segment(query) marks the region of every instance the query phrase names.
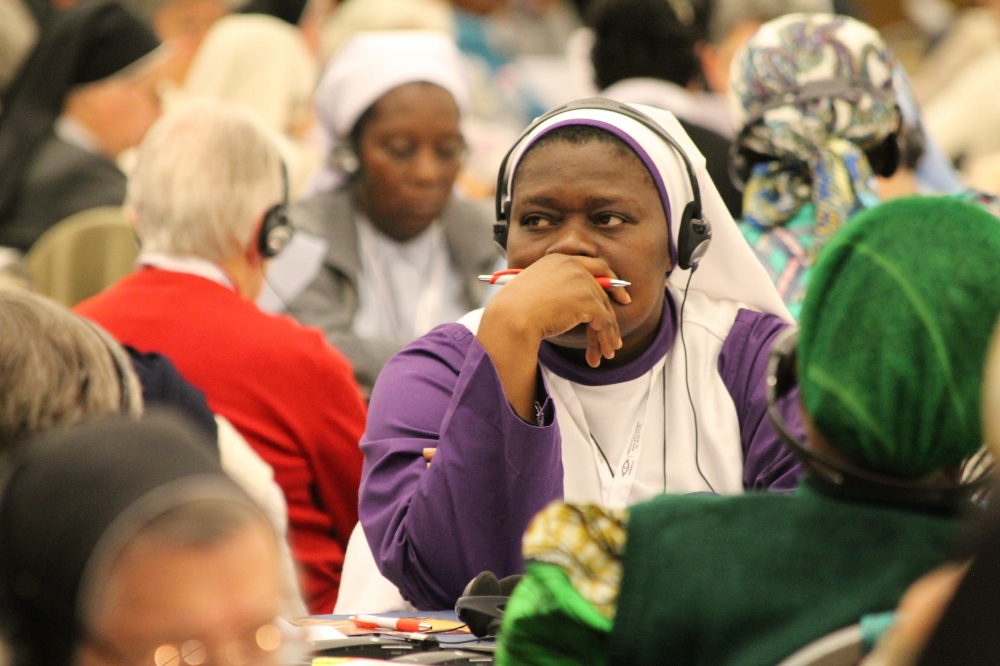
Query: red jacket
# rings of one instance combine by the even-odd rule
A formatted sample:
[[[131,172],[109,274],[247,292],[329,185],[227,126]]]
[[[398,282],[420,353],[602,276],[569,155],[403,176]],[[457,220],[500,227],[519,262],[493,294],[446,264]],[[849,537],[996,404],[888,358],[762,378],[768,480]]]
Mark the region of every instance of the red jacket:
[[[119,340],[144,352],[158,351],[172,360],[182,375],[205,393],[212,410],[226,417],[271,466],[288,503],[291,547],[304,572],[304,593],[312,613],[331,613],[338,591],[346,544],[358,517],[358,492],[363,458],[357,444],[365,428],[366,408],[348,362],[337,350],[327,344],[319,330],[309,329],[286,317],[267,314],[229,288],[202,277],[147,267],[125,278],[111,288],[77,306],[75,312],[100,324]]]

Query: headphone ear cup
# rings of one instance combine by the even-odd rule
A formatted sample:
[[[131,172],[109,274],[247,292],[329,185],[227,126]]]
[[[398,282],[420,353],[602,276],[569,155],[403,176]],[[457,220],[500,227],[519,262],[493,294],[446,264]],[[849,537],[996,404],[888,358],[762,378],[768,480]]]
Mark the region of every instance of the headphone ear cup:
[[[498,581],[499,593],[502,596],[511,596],[515,588],[524,576],[520,574],[508,576]]]
[[[482,638],[496,634],[500,629],[502,622],[502,607],[508,595],[502,592],[501,583],[492,572],[487,571],[479,574],[466,586],[462,596],[456,603],[456,611],[460,621],[464,622],[475,636]],[[520,576],[514,576],[503,579],[503,589],[512,589],[517,582],[510,579],[516,578],[520,581]]]
[[[479,638],[483,638],[497,634],[502,624],[502,619],[496,618],[485,612],[466,608],[461,611],[460,619],[465,622],[471,632]]]
[[[499,581],[491,571],[484,571],[476,576],[466,587],[463,593],[462,597],[485,596],[498,596],[501,594]]]
[[[499,247],[503,254],[505,255],[509,229],[508,223],[498,222],[493,225],[493,239],[496,245]]]
[[[262,258],[268,259],[277,256],[289,243],[294,233],[287,212],[287,207],[284,203],[280,203],[268,210],[263,219],[258,237],[258,250]]]
[[[361,166],[360,160],[354,148],[345,141],[334,147],[331,157],[331,161],[333,166],[345,174],[348,178],[352,178],[356,176],[360,170]]]
[[[712,234],[710,223],[702,218],[696,209],[695,203],[691,202],[685,208],[682,215],[678,233],[677,256],[679,268],[687,270],[696,267],[700,260],[707,250]]]
[[[898,132],[893,132],[884,139],[882,143],[866,151],[865,154],[874,173],[878,176],[885,178],[891,177],[896,171],[900,163],[904,149],[902,145],[903,140]]]
[[[738,191],[743,192],[750,175],[750,171],[752,167],[752,163],[748,158],[747,153],[739,147],[738,141],[734,140],[729,147],[729,153],[728,174],[731,182]]]

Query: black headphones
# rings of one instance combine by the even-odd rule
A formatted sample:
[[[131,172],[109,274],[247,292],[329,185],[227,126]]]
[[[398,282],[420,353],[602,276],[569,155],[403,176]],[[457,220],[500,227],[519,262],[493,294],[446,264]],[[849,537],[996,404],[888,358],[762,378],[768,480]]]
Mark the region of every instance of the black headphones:
[[[842,80],[838,79],[827,79],[807,83],[797,90],[789,92],[767,103],[745,122],[736,139],[730,144],[729,165],[730,180],[739,191],[743,191],[753,168],[758,163],[770,161],[774,158],[745,147],[744,143],[756,126],[762,123],[766,113],[776,108],[798,105],[824,98],[846,100],[857,104],[862,94],[870,94],[880,103],[891,102],[896,109],[898,119],[901,124],[902,114],[895,97],[894,91],[874,88],[867,82],[859,79]],[[900,163],[903,150],[901,146],[900,129],[898,127],[877,146],[865,151],[868,161],[877,175],[888,178],[894,174]]]
[[[950,514],[957,514],[982,502],[991,487],[991,466],[980,453],[967,461],[964,472],[971,472],[963,482],[950,484],[926,484],[865,469],[833,458],[808,446],[792,433],[778,409],[778,402],[787,396],[797,384],[797,347],[799,332],[798,327],[790,327],[773,344],[768,365],[767,388],[768,414],[782,440],[809,470],[813,481],[838,496],[857,501],[878,503]]]
[[[262,221],[258,237],[257,247],[262,258],[267,259],[275,257],[288,245],[294,233],[294,229],[288,215],[289,193],[289,178],[287,168],[282,161],[282,173],[283,195],[281,202],[271,207],[265,214]]]
[[[495,201],[496,223],[494,227],[494,241],[505,253],[509,228],[513,194],[508,190],[511,174],[510,158],[518,147],[531,132],[541,124],[553,117],[568,111],[587,109],[610,111],[627,117],[643,125],[674,149],[684,163],[691,186],[692,200],[684,207],[678,230],[677,265],[684,270],[695,267],[708,248],[712,233],[710,222],[703,217],[700,187],[692,164],[688,156],[675,139],[653,119],[633,107],[605,98],[587,98],[560,106],[538,118],[524,131],[504,157],[499,170]]]
[[[496,635],[500,628],[505,607],[514,589],[521,579],[522,575],[514,575],[498,580],[493,572],[487,571],[479,574],[467,585],[462,595],[456,602],[455,610],[459,621],[465,623],[473,634],[480,638]]]

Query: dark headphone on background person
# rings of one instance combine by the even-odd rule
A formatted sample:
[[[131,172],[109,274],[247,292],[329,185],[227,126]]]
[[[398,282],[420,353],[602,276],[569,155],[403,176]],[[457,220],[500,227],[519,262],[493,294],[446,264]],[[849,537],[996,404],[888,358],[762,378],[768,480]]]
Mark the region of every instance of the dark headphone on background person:
[[[514,575],[498,580],[493,572],[487,571],[479,574],[467,585],[462,595],[456,602],[455,610],[459,621],[465,623],[473,634],[480,638],[497,635],[501,626],[505,607],[514,589],[521,579],[523,575]]]
[[[275,257],[288,245],[294,234],[294,229],[288,216],[289,194],[289,178],[286,166],[282,160],[281,167],[283,195],[281,201],[270,208],[264,215],[258,236],[257,245],[260,254],[263,259],[269,259]]]
[[[800,89],[789,92],[763,105],[754,115],[747,119],[736,137],[730,145],[729,162],[729,177],[736,189],[744,191],[754,166],[759,163],[771,161],[774,157],[749,149],[743,144],[756,126],[762,123],[767,111],[786,106],[794,106],[821,99],[828,98],[832,100],[843,99],[857,104],[862,94],[871,94],[877,103],[892,103],[896,109],[898,122],[902,123],[902,115],[893,90],[873,89],[868,82],[858,79],[845,80],[827,79],[804,84]],[[878,145],[865,151],[866,156],[876,175],[887,178],[892,176],[900,164],[904,148],[901,144],[900,129],[899,125]]]
[[[710,222],[704,218],[699,183],[691,160],[675,139],[653,119],[633,107],[605,98],[589,98],[562,105],[538,118],[523,132],[503,158],[499,171],[495,202],[496,222],[494,226],[494,240],[505,256],[512,205],[512,193],[509,189],[511,163],[511,157],[524,140],[541,124],[553,117],[568,111],[588,109],[610,111],[627,117],[643,125],[670,146],[682,158],[690,183],[692,199],[684,208],[678,228],[677,265],[683,270],[695,268],[708,248],[712,233]],[[669,220],[670,211],[665,211]]]
[[[812,480],[835,495],[854,501],[887,504],[905,508],[926,510],[953,515],[981,504],[990,490],[992,475],[992,465],[984,451],[966,461],[963,471],[964,480],[958,483],[923,483],[870,470],[836,459],[811,447],[792,433],[777,406],[797,385],[797,348],[799,333],[798,327],[789,327],[775,342],[770,353],[766,385],[768,414],[782,440],[810,471]]]

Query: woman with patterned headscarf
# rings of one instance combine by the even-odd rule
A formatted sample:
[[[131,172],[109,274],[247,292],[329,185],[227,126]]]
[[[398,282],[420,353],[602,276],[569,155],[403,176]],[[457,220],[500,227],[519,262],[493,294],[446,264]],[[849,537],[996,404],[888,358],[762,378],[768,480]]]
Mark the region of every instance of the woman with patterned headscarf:
[[[857,622],[865,615],[893,609],[910,583],[949,558],[964,524],[958,519],[977,483],[957,484],[961,464],[977,454],[983,442],[979,408],[983,369],[992,330],[1000,310],[1000,284],[993,273],[1000,250],[1000,223],[980,207],[947,196],[898,199],[859,214],[819,253],[803,308],[795,358],[802,410],[808,425],[805,442],[787,435],[786,443],[807,465],[807,475],[793,495],[759,494],[735,497],[665,495],[618,512],[593,505],[553,504],[538,515],[525,535],[526,574],[506,607],[497,664],[710,664],[718,666],[775,664],[815,639]],[[793,384],[792,363],[772,364],[779,396]],[[791,359],[791,338],[786,338],[776,358]]]
[[[775,282],[794,317],[798,317],[814,257],[851,215],[878,203],[875,175],[891,175],[899,159],[895,136],[901,121],[892,79],[895,60],[876,30],[855,19],[827,14],[792,14],[763,24],[734,59],[730,73],[729,107],[738,133],[731,162],[733,180],[744,185],[744,208],[741,228]]]

